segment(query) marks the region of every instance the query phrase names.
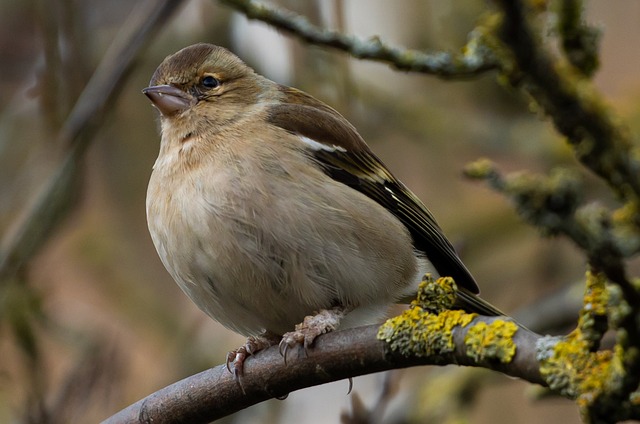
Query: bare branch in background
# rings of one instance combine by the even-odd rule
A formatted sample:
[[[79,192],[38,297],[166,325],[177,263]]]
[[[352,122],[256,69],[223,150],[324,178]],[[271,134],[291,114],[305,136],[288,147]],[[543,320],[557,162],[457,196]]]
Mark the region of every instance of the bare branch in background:
[[[24,218],[12,235],[10,239],[4,243],[5,248],[0,254],[0,280],[6,280],[15,274],[37,251],[73,205],[73,187],[81,161],[97,130],[107,114],[110,105],[114,103],[125,84],[125,80],[142,50],[182,2],[178,0],[150,0],[137,7],[112,44],[76,102],[56,137],[56,144],[69,146],[67,153],[30,208],[23,214]]]
[[[637,353],[640,349],[640,291],[627,275],[625,258],[637,254],[640,229],[640,214],[637,209],[640,202],[640,164],[638,146],[634,144],[627,129],[621,124],[593,86],[583,75],[591,73],[588,66],[577,72],[560,60],[555,60],[545,47],[534,23],[535,11],[530,3],[520,0],[500,0],[496,2],[503,13],[497,28],[497,35],[510,52],[515,64],[504,65],[511,83],[532,97],[551,119],[560,133],[566,136],[580,162],[608,183],[611,189],[625,205],[615,216],[604,208],[589,206],[576,210],[577,202],[561,216],[557,215],[553,203],[541,204],[536,212],[532,204],[517,192],[515,197],[521,212],[557,216],[564,219],[556,228],[583,249],[594,270],[603,272],[610,281],[618,285],[623,295],[626,309],[612,320],[619,335],[615,351],[624,373],[604,375],[600,384],[607,388],[583,405],[585,411],[593,420],[626,418],[614,414],[623,410],[640,385],[640,361]],[[583,8],[580,1],[566,1],[563,5],[564,25],[577,31],[578,35],[585,34],[584,29],[576,29]],[[594,46],[588,46],[585,40],[596,41],[591,37],[580,37],[581,42],[571,44],[569,61],[575,64],[576,50],[581,46],[587,58],[593,55]],[[493,187],[510,192],[514,185],[503,184],[493,171]],[[544,229],[550,227],[536,217],[533,222]],[[528,190],[532,195],[537,190]]]
[[[499,37],[510,50],[517,67],[508,75],[513,85],[528,93],[542,108],[553,121],[558,131],[567,137],[580,161],[588,168],[608,182],[613,190],[623,199],[637,202],[640,198],[640,162],[632,151],[638,151],[634,148],[627,129],[623,127],[592,85],[577,74],[553,59],[543,46],[539,36],[530,22],[534,13],[521,1],[501,0],[497,2],[504,13],[498,32]]]
[[[497,69],[497,63],[490,50],[481,44],[476,34],[472,33],[468,44],[461,49],[462,53],[455,54],[448,52],[425,53],[417,50],[413,50],[391,45],[374,36],[367,40],[340,32],[316,27],[305,18],[292,12],[266,3],[253,0],[221,0],[221,2],[239,11],[251,19],[259,20],[291,34],[311,44],[335,48],[346,52],[356,58],[373,60],[386,63],[400,70],[418,72],[430,74],[445,78],[467,78]]]

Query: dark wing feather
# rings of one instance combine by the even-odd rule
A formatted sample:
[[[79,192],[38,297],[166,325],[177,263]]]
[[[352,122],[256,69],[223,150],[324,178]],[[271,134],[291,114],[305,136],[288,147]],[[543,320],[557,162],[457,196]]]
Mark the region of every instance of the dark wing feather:
[[[341,152],[316,151],[314,156],[331,177],[363,193],[383,206],[399,219],[409,230],[416,249],[423,252],[441,275],[453,277],[458,287],[458,299],[455,305],[465,310],[487,316],[501,316],[505,314],[478,296],[479,290],[475,280],[462,262],[430,212],[418,198],[405,186],[388,172],[380,160],[371,152],[352,154]],[[384,176],[376,175],[384,172]],[[375,174],[377,178],[370,177]],[[402,299],[408,301],[413,299]]]
[[[386,208],[407,227],[411,235],[416,249],[423,252],[440,274],[453,277],[458,285],[474,294],[479,292],[477,284],[454,250],[432,215],[419,199],[389,172],[382,162],[373,154],[352,125],[337,112],[323,103],[300,91],[286,87],[281,87],[285,102],[273,105],[270,109],[268,118],[269,122],[292,133],[309,138],[336,148],[331,150],[316,150],[311,153],[329,176],[368,196]]]
[[[386,171],[382,162],[370,152],[361,152],[357,153],[318,151],[313,155],[333,178],[344,183],[366,195],[383,206],[401,221],[408,229],[412,237],[416,249],[423,252],[441,275],[453,277],[459,286],[464,287],[474,293],[478,293],[477,284],[456,253],[452,245],[443,235],[442,231],[430,212],[414,194],[399,181]],[[386,172],[385,178],[380,178],[376,173]],[[340,167],[340,171],[334,170]]]

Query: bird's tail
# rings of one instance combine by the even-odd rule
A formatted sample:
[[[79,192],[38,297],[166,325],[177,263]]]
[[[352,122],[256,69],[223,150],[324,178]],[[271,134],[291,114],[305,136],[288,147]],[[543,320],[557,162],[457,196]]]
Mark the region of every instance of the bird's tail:
[[[454,306],[468,312],[475,313],[486,316],[507,316],[506,314],[478,296],[463,287],[458,287],[457,292],[457,298]]]

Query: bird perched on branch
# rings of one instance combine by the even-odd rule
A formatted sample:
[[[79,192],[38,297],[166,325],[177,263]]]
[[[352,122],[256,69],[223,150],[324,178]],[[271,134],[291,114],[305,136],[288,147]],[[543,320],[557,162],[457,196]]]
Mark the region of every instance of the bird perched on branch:
[[[459,305],[465,310],[498,316],[500,312],[477,296],[478,286],[424,204],[385,167],[350,123],[334,109],[302,91],[275,83],[260,75],[225,48],[208,44],[195,44],[167,57],[156,70],[147,89],[143,90],[160,113],[161,139],[159,155],[153,168],[147,195],[147,214],[150,233],[161,260],[181,288],[205,313],[230,329],[249,337],[246,344],[228,355],[239,376],[246,356],[279,342],[286,359],[286,349],[301,343],[308,348],[317,336],[340,327],[350,327],[376,322],[384,317],[390,305],[411,298],[424,273],[453,277],[458,285]]]

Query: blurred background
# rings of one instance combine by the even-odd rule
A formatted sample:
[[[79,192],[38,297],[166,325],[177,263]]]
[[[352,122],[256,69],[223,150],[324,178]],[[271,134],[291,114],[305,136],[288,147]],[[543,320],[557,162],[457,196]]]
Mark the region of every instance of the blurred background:
[[[464,81],[445,81],[431,76],[394,71],[383,64],[355,60],[340,52],[308,45],[241,16],[213,0],[186,0],[150,39],[123,81],[116,86],[116,101],[91,117],[95,131],[85,134],[90,146],[73,177],[66,211],[44,243],[39,243],[31,261],[0,282],[0,422],[95,422],[173,382],[223,362],[227,353],[245,340],[209,319],[186,298],[163,268],[148,235],[145,217],[145,189],[159,146],[156,114],[141,90],[164,57],[187,45],[203,41],[226,46],[270,79],[305,90],[345,114],[391,170],[428,205],[482,287],[483,297],[512,314],[581,280],[585,270],[584,257],[565,239],[542,239],[536,230],[521,222],[507,201],[480,183],[464,180],[461,170],[472,160],[488,156],[505,172],[524,170],[545,173],[559,166],[574,168],[584,176],[590,199],[607,204],[614,202],[603,184],[576,165],[572,153],[547,120],[529,110],[528,100],[498,84],[494,72]],[[113,40],[124,32],[140,3],[121,0],[70,0],[32,1],[0,0],[0,226],[5,252],[30,207],[55,174],[70,147],[57,136],[77,98]],[[379,422],[400,422],[547,423],[580,423],[576,406],[566,399],[542,397],[532,385],[480,370],[426,367],[356,378],[353,394],[347,395],[347,381],[294,392],[284,401],[269,401],[222,420],[227,423],[338,423],[341,414],[351,414],[353,399],[360,399],[367,408],[380,408]],[[307,16],[313,23],[365,37],[376,35],[389,42],[421,50],[458,50],[488,6],[486,1],[367,0],[295,2],[282,0],[276,3]],[[640,2],[622,0],[614,2],[586,2],[586,21],[602,29],[601,66],[594,83],[635,134],[640,114],[640,26]],[[571,331],[571,319],[567,325],[546,331]]]

